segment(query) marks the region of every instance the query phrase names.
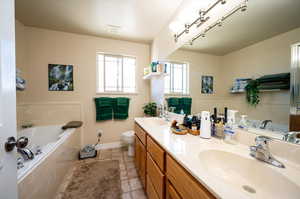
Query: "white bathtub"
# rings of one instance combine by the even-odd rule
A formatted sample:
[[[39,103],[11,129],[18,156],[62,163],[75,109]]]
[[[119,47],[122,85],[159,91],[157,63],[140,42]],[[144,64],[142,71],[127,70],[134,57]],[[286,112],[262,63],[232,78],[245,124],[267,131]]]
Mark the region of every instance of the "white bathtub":
[[[39,183],[38,181],[43,179],[47,181],[51,180],[53,184],[57,179],[61,179],[64,172],[59,172],[59,176],[57,171],[62,169],[65,171],[69,169],[70,163],[74,161],[77,157],[80,146],[80,133],[78,129],[73,129],[61,130],[62,125],[54,125],[52,126],[39,126],[22,130],[18,132],[18,137],[26,136],[29,140],[27,147],[28,148],[35,152],[37,147],[41,148],[42,153],[35,156],[33,160],[29,160],[24,162],[24,167],[19,169],[18,170],[18,183],[20,190],[25,189],[28,185],[27,181],[30,182],[34,176],[37,185]],[[22,198],[38,198],[31,196],[29,197],[19,197]],[[44,176],[42,177],[40,173],[41,170]],[[52,179],[54,174],[56,179]],[[48,193],[47,195],[52,195],[52,193]],[[44,199],[49,197],[43,196]],[[45,182],[39,182],[44,184]],[[20,192],[19,195],[23,195]],[[38,190],[35,192],[39,192]]]

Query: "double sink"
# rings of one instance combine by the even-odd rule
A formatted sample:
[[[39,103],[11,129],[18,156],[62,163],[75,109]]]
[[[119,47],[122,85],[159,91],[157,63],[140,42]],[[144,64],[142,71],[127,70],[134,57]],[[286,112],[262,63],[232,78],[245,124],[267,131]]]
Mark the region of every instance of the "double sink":
[[[249,155],[250,152],[247,146],[241,146],[241,144],[233,145],[229,145],[218,139],[214,138],[208,141],[196,137],[193,139],[199,139],[199,147],[201,150],[193,149],[193,151],[197,151],[197,154],[190,155],[192,160],[187,160],[187,155],[183,156],[178,155],[178,161],[182,157],[182,162],[186,161],[186,165],[181,165],[191,171],[196,171],[192,175],[201,179],[201,176],[197,176],[197,171],[199,175],[205,171],[205,176],[216,181],[221,182],[232,190],[237,190],[240,192],[245,194],[246,198],[264,198],[281,199],[285,198],[294,199],[300,199],[300,166],[295,164],[284,161],[286,168],[279,168],[256,159]],[[160,129],[169,128],[170,123],[158,118],[147,118],[145,121],[145,126],[160,127]],[[191,141],[192,138],[188,138],[181,135],[173,135],[165,129],[163,133],[168,134],[163,136],[164,138],[172,139],[183,142]],[[202,183],[206,184],[209,189],[218,194],[218,190],[214,186],[210,187],[210,183],[205,183],[205,179],[204,177]],[[193,163],[197,162],[197,170],[195,166],[191,165],[189,169],[189,164]],[[165,148],[172,153],[172,151],[165,143]],[[189,146],[188,150],[196,147],[195,142],[193,147]],[[164,147],[164,142],[159,140],[158,136],[158,140]],[[172,155],[176,157],[176,153]],[[225,191],[223,189],[220,193]]]

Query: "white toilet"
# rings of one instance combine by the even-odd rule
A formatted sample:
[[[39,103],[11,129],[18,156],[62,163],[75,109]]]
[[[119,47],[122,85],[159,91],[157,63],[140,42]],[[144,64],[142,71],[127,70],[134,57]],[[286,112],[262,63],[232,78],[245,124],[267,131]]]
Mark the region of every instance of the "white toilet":
[[[122,135],[122,139],[127,145],[128,143],[128,156],[134,156],[134,131],[125,131],[127,132],[123,132]]]

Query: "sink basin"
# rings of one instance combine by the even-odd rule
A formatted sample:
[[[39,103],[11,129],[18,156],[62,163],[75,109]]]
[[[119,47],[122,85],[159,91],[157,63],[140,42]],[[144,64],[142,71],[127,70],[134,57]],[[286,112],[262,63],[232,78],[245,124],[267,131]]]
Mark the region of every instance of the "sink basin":
[[[267,166],[266,163],[261,162],[255,159],[248,158],[232,153],[219,150],[208,150],[200,153],[199,156],[201,163],[201,167],[209,172],[210,174],[223,179],[226,183],[230,184],[236,188],[245,191],[245,193],[254,198],[264,198],[281,199],[285,198],[294,199],[299,199],[300,195],[300,187],[296,184],[280,173],[273,169]]]

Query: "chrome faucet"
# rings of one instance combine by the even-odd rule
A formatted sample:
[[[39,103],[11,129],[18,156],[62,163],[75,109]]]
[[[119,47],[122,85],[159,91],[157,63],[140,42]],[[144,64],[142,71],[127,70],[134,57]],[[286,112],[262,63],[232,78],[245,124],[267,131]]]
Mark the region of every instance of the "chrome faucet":
[[[270,152],[268,143],[271,141],[271,138],[264,136],[257,136],[255,139],[256,145],[254,146],[250,146],[250,155],[255,158],[261,161],[263,161],[277,167],[281,168],[285,168],[284,164],[277,160],[272,156]]]
[[[17,150],[21,155],[24,160],[24,161],[31,160],[34,158],[34,154],[30,149],[26,148],[18,148]]]
[[[259,128],[261,129],[265,129],[268,123],[272,123],[272,120],[266,120],[262,121]]]

